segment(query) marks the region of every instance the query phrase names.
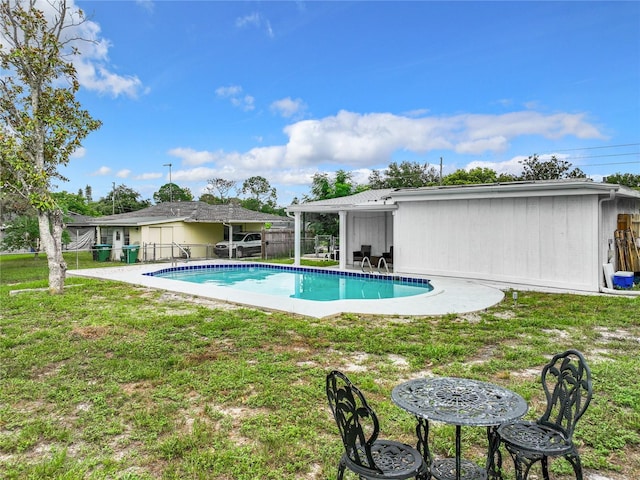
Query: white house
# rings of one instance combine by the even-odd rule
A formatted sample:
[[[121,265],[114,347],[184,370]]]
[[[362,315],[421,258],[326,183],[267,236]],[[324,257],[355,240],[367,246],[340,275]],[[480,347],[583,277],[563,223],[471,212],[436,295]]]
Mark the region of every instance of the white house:
[[[340,269],[353,263],[353,251],[359,250],[361,245],[372,245],[371,254],[377,257],[393,248],[393,268],[396,273],[447,276],[542,287],[598,292],[604,283],[603,264],[615,259],[613,242],[618,213],[636,214],[640,212],[640,192],[618,185],[579,180],[540,181],[367,191],[353,196],[289,206],[287,210],[295,215],[296,233],[300,231],[302,212],[338,213],[340,220]],[[299,246],[296,251],[296,264],[300,261]]]

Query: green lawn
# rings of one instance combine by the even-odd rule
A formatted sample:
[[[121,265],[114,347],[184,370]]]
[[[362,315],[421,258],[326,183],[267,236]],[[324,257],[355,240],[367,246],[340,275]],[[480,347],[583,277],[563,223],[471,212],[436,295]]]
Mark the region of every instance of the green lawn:
[[[509,294],[502,304],[475,314],[417,318],[362,316],[347,314],[326,320],[248,309],[112,282],[75,278],[66,279],[69,287],[61,297],[39,290],[10,294],[14,290],[46,287],[46,259],[29,256],[2,256],[0,264],[0,479],[334,479],[342,445],[325,401],[324,378],[329,369],[342,369],[365,393],[380,417],[383,436],[414,443],[414,420],[390,401],[390,391],[401,381],[430,372],[437,375],[462,376],[498,383],[521,393],[530,404],[530,418],[541,414],[543,396],[537,376],[549,355],[572,347],[583,351],[594,374],[595,397],[575,433],[586,470],[616,480],[640,478],[640,298],[563,295],[520,292],[516,306]],[[463,446],[466,456],[483,464],[486,441],[484,428],[463,427]],[[453,455],[453,428],[439,425],[431,430],[436,455]],[[561,460],[551,463],[554,479],[572,479],[570,466]],[[78,258],[80,268],[106,265],[87,258]],[[505,458],[506,479],[513,479],[510,459]],[[68,256],[69,268],[76,268],[75,253]]]

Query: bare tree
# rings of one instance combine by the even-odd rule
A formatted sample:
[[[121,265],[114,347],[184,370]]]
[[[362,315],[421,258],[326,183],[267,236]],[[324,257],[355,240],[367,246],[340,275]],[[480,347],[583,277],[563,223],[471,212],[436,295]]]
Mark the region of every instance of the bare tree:
[[[41,244],[47,256],[49,271],[49,292],[62,294],[67,267],[62,254],[63,213],[51,193],[53,180],[67,181],[58,171],[58,167],[67,164],[71,155],[90,132],[99,128],[101,124],[82,109],[75,97],[79,87],[75,68],[69,59],[80,53],[72,44],[79,40],[72,33],[75,27],[85,21],[81,10],[71,11],[64,0],[42,3],[48,12],[39,9],[37,0],[0,0],[0,67],[7,75],[0,77],[0,183],[3,189],[24,196],[37,213]]]
[[[221,178],[214,178],[208,180],[208,184],[206,188],[211,192],[217,192],[221,202],[223,204],[228,202],[230,197],[229,194],[231,190],[235,189],[237,183],[236,181],[228,180]]]

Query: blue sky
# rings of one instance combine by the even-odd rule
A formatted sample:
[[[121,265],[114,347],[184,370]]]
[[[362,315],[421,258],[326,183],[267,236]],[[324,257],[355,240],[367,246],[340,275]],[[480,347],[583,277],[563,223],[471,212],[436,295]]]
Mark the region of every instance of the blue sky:
[[[312,174],[342,169],[352,172],[354,180],[364,183],[372,169],[383,169],[392,161],[426,162],[438,167],[442,157],[445,175],[459,168],[488,167],[500,172],[520,173],[519,161],[534,153],[565,158],[596,181],[613,172],[640,173],[640,2],[412,2],[88,1],[74,0],[91,20],[81,28],[95,43],[82,45],[83,55],[77,66],[82,87],[78,99],[104,126],[91,134],[63,172],[71,180],[57,187],[74,193],[91,184],[94,200],[106,195],[113,185],[125,184],[149,199],[169,178],[169,162],[173,182],[199,195],[206,192],[207,179],[220,177],[241,183],[250,176],[263,175],[276,189],[280,206],[309,193]]]

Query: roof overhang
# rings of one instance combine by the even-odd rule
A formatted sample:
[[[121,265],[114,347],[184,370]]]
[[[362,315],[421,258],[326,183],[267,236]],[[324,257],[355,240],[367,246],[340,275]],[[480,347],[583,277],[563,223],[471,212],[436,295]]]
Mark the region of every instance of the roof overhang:
[[[604,195],[608,196],[612,193],[619,197],[640,199],[640,192],[617,184],[597,183],[589,181],[531,181],[527,182],[516,182],[454,186],[427,187],[411,189],[400,189],[393,191],[390,195],[393,201],[397,202],[418,201],[467,200],[471,199],[533,197],[593,195]]]
[[[389,195],[392,189],[383,189],[379,190],[369,190],[348,196],[329,199],[298,204],[289,205],[286,210],[290,213],[302,212],[313,213],[337,213],[343,211],[389,211],[396,210],[397,206],[393,200]]]

